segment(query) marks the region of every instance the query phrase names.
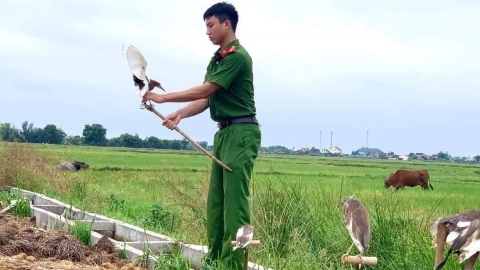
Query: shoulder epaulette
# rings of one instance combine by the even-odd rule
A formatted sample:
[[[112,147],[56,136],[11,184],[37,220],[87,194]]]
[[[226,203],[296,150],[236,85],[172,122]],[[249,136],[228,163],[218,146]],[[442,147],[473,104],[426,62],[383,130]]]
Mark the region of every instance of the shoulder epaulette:
[[[233,46],[229,48],[225,48],[225,49],[221,51],[221,56],[224,57],[228,54],[236,51],[236,46]]]

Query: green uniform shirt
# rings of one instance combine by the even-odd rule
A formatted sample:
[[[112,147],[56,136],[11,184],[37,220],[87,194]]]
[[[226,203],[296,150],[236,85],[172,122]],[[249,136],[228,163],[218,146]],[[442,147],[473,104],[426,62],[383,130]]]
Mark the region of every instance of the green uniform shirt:
[[[223,87],[209,97],[209,104],[211,119],[218,122],[228,118],[244,116],[252,116],[256,114],[254,98],[253,73],[252,70],[252,60],[249,54],[239,42],[237,38],[229,44],[223,51],[228,53],[222,57],[222,51],[217,50],[209,63],[205,77],[205,82],[211,82]]]

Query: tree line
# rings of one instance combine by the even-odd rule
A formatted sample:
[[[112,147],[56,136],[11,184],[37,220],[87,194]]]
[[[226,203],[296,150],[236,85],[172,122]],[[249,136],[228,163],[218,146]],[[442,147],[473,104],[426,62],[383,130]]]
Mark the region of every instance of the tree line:
[[[117,137],[109,138],[106,137],[107,129],[100,124],[86,124],[81,135],[68,136],[62,129],[53,124],[47,124],[44,128],[34,127],[34,124],[24,121],[19,129],[10,123],[0,123],[0,141],[34,143],[62,144],[119,147],[142,148],[185,150],[197,150],[197,148],[186,139],[178,140],[161,139],[154,136],[150,136],[143,139],[137,134],[124,133]],[[313,147],[307,150],[291,148],[279,145],[273,145],[266,147],[261,147],[260,152],[268,154],[297,155],[302,155],[341,156],[346,154],[341,154],[321,153],[320,149]],[[351,156],[357,156],[361,152],[369,156],[376,158],[385,159],[390,157],[395,154],[392,152],[385,153],[379,149],[363,147],[352,152]],[[466,157],[460,158],[459,157],[453,158],[446,152],[438,152],[436,160],[449,160],[457,162],[466,161]],[[213,145],[208,145],[207,141],[199,141],[198,143],[204,148],[208,150],[213,150]],[[475,162],[480,163],[480,155],[477,155],[473,158]],[[409,156],[412,160],[417,158],[414,153],[410,153]]]
[[[176,140],[161,139],[154,136],[150,136],[143,139],[137,134],[124,133],[117,137],[109,138],[106,137],[107,129],[100,124],[86,124],[81,135],[68,136],[62,129],[53,124],[47,124],[44,128],[36,127],[27,121],[23,121],[20,129],[10,123],[0,123],[0,141],[14,142],[35,143],[60,144],[99,146],[121,147],[140,148],[168,149],[181,150],[192,150],[197,148],[185,139],[181,140],[175,139]],[[206,141],[199,141],[198,143],[204,148],[208,150],[211,148]]]

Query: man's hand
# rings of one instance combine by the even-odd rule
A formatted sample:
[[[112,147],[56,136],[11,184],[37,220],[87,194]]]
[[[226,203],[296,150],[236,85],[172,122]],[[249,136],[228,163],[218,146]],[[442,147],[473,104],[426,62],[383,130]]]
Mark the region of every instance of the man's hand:
[[[163,97],[163,95],[155,93],[151,91],[147,91],[142,98],[142,103],[146,103],[146,102],[151,100],[152,101],[158,103],[162,103],[163,101],[162,95]]]
[[[165,126],[171,130],[173,130],[178,124],[182,118],[180,111],[175,111],[166,117],[162,124],[164,126]]]

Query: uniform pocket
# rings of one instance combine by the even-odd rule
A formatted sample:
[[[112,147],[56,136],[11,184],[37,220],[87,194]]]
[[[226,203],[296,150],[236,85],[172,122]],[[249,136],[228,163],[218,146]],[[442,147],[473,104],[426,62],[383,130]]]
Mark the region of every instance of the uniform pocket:
[[[245,148],[246,153],[252,158],[254,159],[258,156],[258,152],[261,144],[261,132],[258,126],[253,124],[248,124],[248,126],[246,125],[242,129],[242,143]]]

